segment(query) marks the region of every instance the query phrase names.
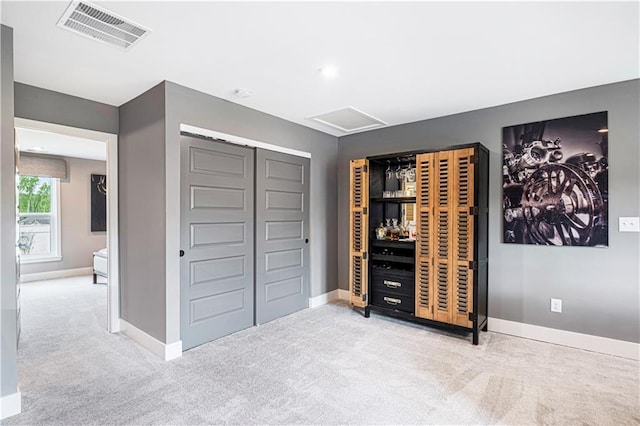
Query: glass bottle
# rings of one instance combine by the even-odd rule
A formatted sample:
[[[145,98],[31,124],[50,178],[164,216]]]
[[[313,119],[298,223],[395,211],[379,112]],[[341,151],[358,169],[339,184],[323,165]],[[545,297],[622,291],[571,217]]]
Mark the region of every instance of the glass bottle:
[[[392,231],[391,219],[386,219],[385,235],[385,239],[389,239],[388,240],[392,239],[391,235]]]
[[[400,233],[400,229],[398,226],[398,220],[394,218],[393,220],[392,218],[393,223],[391,233],[391,239],[394,240],[398,240],[399,238]]]
[[[384,240],[386,237],[386,229],[383,223],[381,222],[379,227],[375,229],[376,234],[376,238],[379,240]]]
[[[409,237],[408,224],[406,223],[400,225],[400,238],[402,239],[406,239]]]

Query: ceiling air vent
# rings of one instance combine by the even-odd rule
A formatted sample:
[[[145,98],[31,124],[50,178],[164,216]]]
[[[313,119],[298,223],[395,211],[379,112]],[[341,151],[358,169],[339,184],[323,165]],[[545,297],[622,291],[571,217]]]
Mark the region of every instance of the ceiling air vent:
[[[310,117],[308,118],[332,127],[336,128],[345,132],[352,132],[372,128],[388,124],[370,115],[349,106],[340,109]]]
[[[126,50],[136,44],[150,32],[150,30],[140,25],[119,16],[98,6],[82,1],[72,1],[58,22],[59,27],[69,30],[86,37]]]

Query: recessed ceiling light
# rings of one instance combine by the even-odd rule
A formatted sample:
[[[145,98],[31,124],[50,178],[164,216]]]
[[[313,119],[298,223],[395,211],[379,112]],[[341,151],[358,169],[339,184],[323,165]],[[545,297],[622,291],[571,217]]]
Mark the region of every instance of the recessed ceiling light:
[[[597,131],[600,133],[608,133],[608,128],[602,128]]]
[[[250,97],[252,93],[251,92],[249,89],[243,88],[238,88],[234,90],[234,93],[237,97],[244,98]]]
[[[327,65],[320,68],[320,70],[321,74],[326,78],[334,78],[336,77],[338,72],[337,68],[333,65]]]
[[[28,148],[27,147],[27,151],[38,152],[46,151],[45,150],[45,148],[41,146],[36,146]]]

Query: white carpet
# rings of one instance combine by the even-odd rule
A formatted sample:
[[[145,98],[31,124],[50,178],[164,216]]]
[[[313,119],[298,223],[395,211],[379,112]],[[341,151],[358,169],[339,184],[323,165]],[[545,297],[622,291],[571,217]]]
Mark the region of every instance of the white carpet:
[[[111,335],[106,332],[106,287],[92,285],[89,277],[23,284],[23,334],[19,354],[19,384],[23,397],[23,413],[4,421],[8,424],[437,424],[567,424],[636,425],[640,423],[639,364],[635,361],[492,333],[482,333],[480,346],[472,346],[469,339],[374,314],[368,320],[341,303],[326,305],[240,332],[184,353],[182,358],[165,363],[122,335]]]

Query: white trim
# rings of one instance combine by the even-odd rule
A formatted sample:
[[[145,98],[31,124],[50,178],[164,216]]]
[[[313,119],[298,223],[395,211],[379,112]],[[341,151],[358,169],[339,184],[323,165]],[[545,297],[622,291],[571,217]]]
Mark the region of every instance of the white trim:
[[[95,141],[109,142],[116,134],[102,132],[62,125],[25,119],[16,117],[15,119],[14,126],[18,128],[55,133],[79,138],[97,140]]]
[[[60,257],[62,260],[62,252],[61,241],[62,237],[61,230],[61,202],[60,179],[52,178],[53,184],[51,187],[51,197],[55,199],[50,212],[52,219],[53,217],[54,222],[55,232],[53,236],[53,240],[51,243],[52,248],[54,249],[52,254],[56,257]]]
[[[107,202],[107,218],[108,222],[107,241],[109,263],[108,264],[107,303],[108,309],[107,330],[112,333],[120,331],[119,315],[120,311],[119,286],[119,242],[118,235],[119,231],[118,200],[118,135],[97,131],[20,118],[14,118],[14,127],[32,130],[55,133],[69,136],[106,142],[107,148],[107,183],[108,187]]]
[[[107,141],[107,233],[108,264],[107,267],[108,276],[107,285],[107,307],[108,311],[107,330],[111,333],[115,333],[120,331],[120,321],[119,268],[119,239],[118,172],[118,137],[115,135]]]
[[[168,361],[182,356],[182,340],[170,344],[166,344],[160,341],[121,318],[120,319],[120,331],[131,339],[147,349],[151,352],[165,361]]]
[[[555,344],[587,350],[636,360],[640,360],[640,344],[632,342],[618,340],[597,336],[556,329],[516,322],[490,317],[488,320],[488,330],[494,332]]]
[[[338,289],[338,299],[340,300],[344,300],[349,301],[350,299],[350,294],[348,290],[340,289]]]
[[[170,344],[166,344],[165,347],[165,354],[164,359],[165,361],[169,361],[174,359],[179,358],[182,356],[182,341],[180,340],[178,341]]]
[[[303,151],[287,148],[272,144],[253,140],[234,135],[224,133],[185,124],[180,124],[180,131],[221,140],[234,144],[265,149],[272,151],[279,152],[305,158],[311,158],[311,153]]]
[[[18,388],[15,393],[1,397],[0,398],[0,420],[16,415],[21,413],[21,393]]]
[[[33,264],[53,262],[57,262],[62,260],[62,256],[55,256],[37,257],[37,256],[25,258],[21,254],[20,259],[20,263],[21,265],[28,264]]]
[[[25,274],[20,276],[20,281],[23,283],[37,281],[49,280],[63,278],[79,276],[88,275],[92,274],[94,268],[90,267],[84,267],[82,268],[69,269],[35,273]]]
[[[309,308],[314,308],[331,302],[338,299],[338,289],[331,291],[309,299]]]

